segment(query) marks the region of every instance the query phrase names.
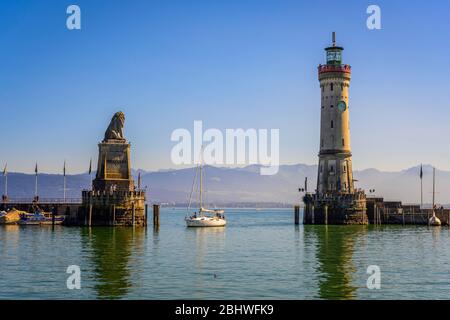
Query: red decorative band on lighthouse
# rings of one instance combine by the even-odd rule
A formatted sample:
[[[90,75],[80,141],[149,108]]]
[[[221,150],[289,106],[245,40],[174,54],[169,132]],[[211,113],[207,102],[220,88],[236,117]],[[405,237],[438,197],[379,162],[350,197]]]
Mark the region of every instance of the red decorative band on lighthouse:
[[[351,67],[352,66],[343,64],[341,65],[332,65],[326,64],[328,65],[319,65],[318,69],[319,75],[325,73],[333,73],[337,72],[342,73],[346,73],[351,74]]]

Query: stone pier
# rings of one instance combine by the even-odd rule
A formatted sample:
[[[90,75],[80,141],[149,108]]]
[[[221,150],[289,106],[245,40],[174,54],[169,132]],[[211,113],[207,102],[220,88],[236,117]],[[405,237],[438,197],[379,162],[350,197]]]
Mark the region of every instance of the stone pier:
[[[305,206],[303,221],[304,224],[342,224],[346,225],[355,224],[369,224],[367,213],[365,192],[356,191],[355,193],[338,195],[334,194],[319,196],[315,194],[306,194],[303,199]]]

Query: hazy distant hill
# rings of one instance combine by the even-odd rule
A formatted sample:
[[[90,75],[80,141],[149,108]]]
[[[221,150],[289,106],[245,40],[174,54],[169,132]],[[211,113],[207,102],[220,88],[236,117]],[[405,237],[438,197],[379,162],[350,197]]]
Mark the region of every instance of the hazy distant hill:
[[[215,204],[235,202],[246,202],[260,204],[269,202],[284,203],[297,203],[301,197],[297,189],[303,186],[305,177],[308,177],[310,190],[315,188],[317,173],[317,166],[311,165],[298,164],[296,165],[281,165],[278,175],[270,176],[260,176],[258,166],[250,166],[243,168],[221,168],[206,166],[205,171],[206,200]],[[396,172],[384,172],[373,169],[368,169],[354,172],[354,177],[358,180],[357,187],[376,190],[376,195],[381,195],[390,200],[400,200],[406,203],[418,203],[420,199],[420,191],[419,166]],[[149,199],[156,202],[186,203],[188,198],[195,172],[194,168],[175,170],[163,170],[155,172],[148,172],[140,170],[142,177],[142,186],[147,186]],[[32,197],[34,190],[34,176],[20,173],[9,173],[9,197],[21,198]],[[63,176],[54,174],[39,174],[39,193],[41,197],[61,198],[63,194]],[[437,203],[450,203],[450,172],[437,170],[436,174],[437,180]],[[80,190],[89,186],[89,176],[85,174],[67,176],[68,197],[80,198]],[[424,202],[431,202],[432,180],[432,166],[424,166]],[[0,193],[3,194],[3,178],[1,178]]]

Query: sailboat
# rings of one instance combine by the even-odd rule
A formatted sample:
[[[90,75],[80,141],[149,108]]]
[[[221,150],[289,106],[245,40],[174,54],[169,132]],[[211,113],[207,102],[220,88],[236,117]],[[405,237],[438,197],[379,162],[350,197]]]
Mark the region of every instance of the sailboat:
[[[433,191],[432,216],[429,220],[429,225],[432,226],[441,226],[441,222],[439,218],[435,216],[435,168],[433,168]]]
[[[226,221],[224,213],[224,210],[212,209],[203,208],[203,162],[202,160],[197,168],[196,175],[195,175],[190,196],[188,208],[188,212],[189,212],[192,199],[192,196],[195,186],[197,176],[198,172],[200,176],[200,189],[199,191],[200,195],[199,207],[198,212],[195,212],[191,215],[185,217],[187,227],[223,227],[226,225]]]

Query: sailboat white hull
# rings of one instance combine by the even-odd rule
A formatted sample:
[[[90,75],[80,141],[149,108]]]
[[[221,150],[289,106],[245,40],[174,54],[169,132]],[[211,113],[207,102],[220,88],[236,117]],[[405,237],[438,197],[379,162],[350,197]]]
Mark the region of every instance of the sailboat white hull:
[[[432,226],[441,226],[441,222],[440,219],[435,216],[432,216],[429,220],[429,225]]]
[[[226,225],[226,220],[221,218],[215,217],[198,217],[194,218],[192,217],[190,218],[186,218],[186,221],[187,227],[222,227]]]

